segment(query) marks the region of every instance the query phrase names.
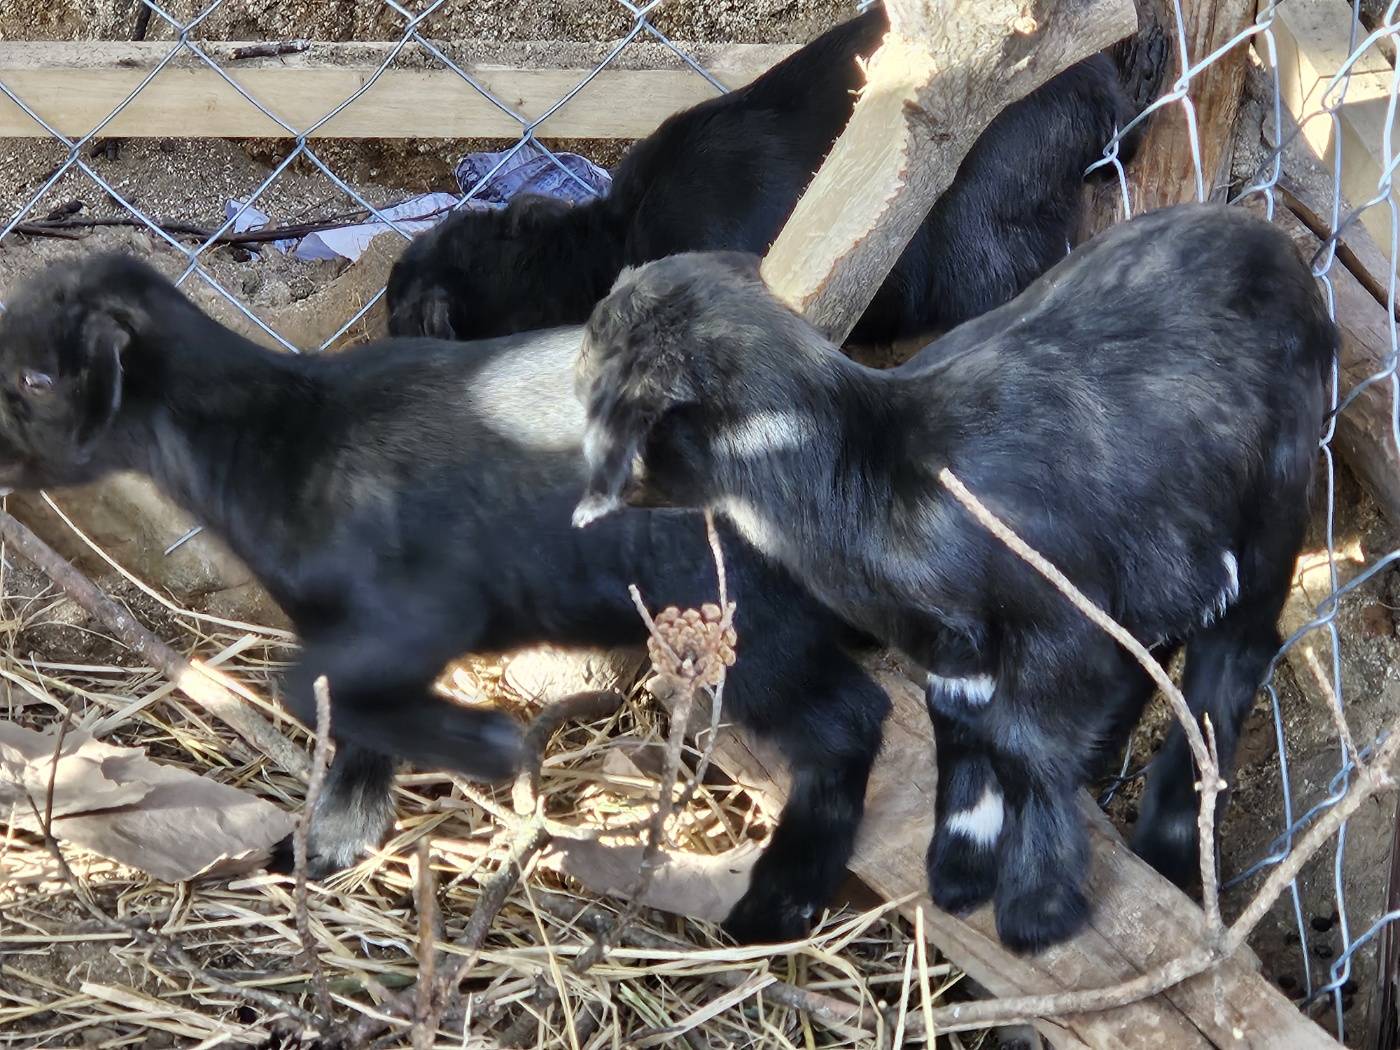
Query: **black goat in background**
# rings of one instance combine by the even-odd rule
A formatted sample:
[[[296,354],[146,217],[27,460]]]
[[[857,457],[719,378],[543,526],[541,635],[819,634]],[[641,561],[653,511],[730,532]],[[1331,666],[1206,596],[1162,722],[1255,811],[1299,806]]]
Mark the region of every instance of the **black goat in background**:
[[[857,62],[877,49],[889,25],[879,6],[823,34],[749,84],[672,116],[624,156],[607,197],[572,206],[546,197],[518,198],[500,212],[459,212],[412,242],[392,270],[386,296],[391,334],[473,339],[583,321],[623,268],[688,250],[734,250],[764,254],[849,118],[863,78]],[[863,343],[943,330],[1004,303],[1066,254],[1081,222],[1085,168],[1101,156],[1109,139],[1155,95],[1169,50],[1164,35],[1154,26],[1136,48],[1115,50],[1134,64],[1121,72],[1107,53],[1086,58],[1001,112],[981,135],[878,293],[851,338]],[[1121,157],[1129,160],[1138,142],[1136,133],[1122,143]]]
[[[625,273],[589,319],[579,382],[587,401],[590,484],[574,520],[588,525],[630,500],[719,510],[757,548],[781,563],[843,619],[904,650],[927,670],[927,699],[938,748],[937,828],[928,854],[931,895],[942,908],[961,913],[994,896],[998,931],[1010,948],[1033,951],[1075,933],[1086,919],[1087,837],[1073,797],[1103,755],[1120,747],[1152,692],[1150,677],[1115,642],[970,517],[936,478],[946,467],[1095,601],[1149,647],[1188,646],[1183,690],[1194,714],[1212,719],[1223,773],[1231,772],[1239,730],[1279,639],[1276,624],[1302,540],[1337,337],[1314,279],[1283,232],[1239,209],[1191,205],[1152,212],[1091,240],[1007,305],[948,333],[902,367],[883,373],[853,363],[765,289],[753,256],[682,254]],[[1179,883],[1197,870],[1195,778],[1181,728],[1175,726],[1150,774],[1133,847]]]
[[[379,842],[394,818],[390,793],[395,757],[480,777],[500,778],[518,766],[519,728],[502,713],[458,706],[430,692],[445,663],[468,651],[502,651],[540,642],[579,646],[639,645],[647,636],[627,593],[633,583],[652,607],[695,607],[716,597],[714,565],[700,515],[681,511],[631,511],[598,531],[580,535],[569,523],[581,490],[583,412],[571,389],[581,330],[558,330],[469,345],[423,339],[389,340],[333,354],[301,356],[265,350],[212,321],[157,272],[133,259],[109,255],[51,268],[24,289],[0,322],[0,485],[30,489],[83,484],[119,470],[138,470],[225,540],[292,619],[304,648],[284,684],[284,702],[302,722],[314,723],[313,680],[329,677],[337,751],[312,826],[311,871],[317,878],[346,865]],[[792,791],[773,838],[726,926],[740,940],[781,940],[802,936],[839,885],[852,850],[889,700],[844,648],[862,640],[726,527],[720,529],[740,643],[725,695],[727,717],[776,743],[792,767]]]

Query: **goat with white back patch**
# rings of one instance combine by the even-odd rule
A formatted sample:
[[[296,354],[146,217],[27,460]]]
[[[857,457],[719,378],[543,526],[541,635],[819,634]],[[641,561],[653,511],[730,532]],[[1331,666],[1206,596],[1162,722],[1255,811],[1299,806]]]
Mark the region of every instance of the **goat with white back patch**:
[[[939,906],[961,913],[993,897],[1001,939],[1016,950],[1035,950],[1074,934],[1086,920],[1087,839],[1074,795],[1105,755],[1120,747],[1152,692],[1150,677],[1119,646],[971,517],[937,479],[945,467],[1140,640],[1163,651],[1187,645],[1184,691],[1192,712],[1213,722],[1222,768],[1229,776],[1241,725],[1279,640],[1276,625],[1301,541],[1338,338],[1312,276],[1282,232],[1238,209],[1190,205],[1154,212],[1113,229],[1080,248],[1011,303],[949,333],[901,367],[884,373],[853,363],[766,290],[751,256],[684,254],[627,272],[589,320],[578,380],[588,411],[590,479],[574,520],[584,526],[631,500],[717,509],[755,546],[781,563],[843,619],[904,650],[928,671],[926,696],[938,750],[937,828],[928,855],[931,892]],[[1151,769],[1133,847],[1181,884],[1197,867],[1193,763],[1177,726]]]
[[[392,821],[393,758],[495,778],[517,767],[521,746],[517,726],[501,713],[462,707],[432,694],[432,684],[448,661],[466,652],[500,652],[539,642],[578,647],[641,644],[647,635],[627,592],[634,583],[650,607],[697,607],[716,598],[715,568],[700,514],[685,510],[630,511],[594,535],[569,527],[582,486],[583,411],[572,390],[581,329],[565,329],[474,344],[396,338],[332,354],[299,356],[261,348],[209,319],[161,275],[133,259],[111,255],[51,268],[25,288],[0,321],[0,486],[50,488],[85,483],[119,470],[139,470],[225,540],[291,617],[303,647],[284,684],[284,703],[304,722],[314,721],[313,679],[328,676],[337,749],[311,830],[311,872],[319,878],[377,844]],[[740,642],[724,697],[727,717],[776,743],[792,767],[792,790],[774,835],[727,927],[744,941],[801,937],[838,887],[851,853],[889,699],[846,651],[864,641],[722,524],[720,531]]]
[[[391,333],[470,339],[583,321],[623,268],[684,251],[729,250],[762,253],[771,245],[849,118],[864,79],[858,62],[875,52],[889,27],[883,8],[877,7],[823,34],[749,84],[674,115],[626,153],[607,196],[574,206],[543,197],[521,197],[501,211],[462,211],[416,238],[393,268],[386,293]],[[852,334],[857,342],[883,341],[945,329],[1005,302],[1061,257],[1079,234],[1086,167],[1100,158],[1109,139],[1154,97],[1169,55],[1166,38],[1155,26],[1127,43],[1068,68],[994,118],[960,166],[953,184],[936,203]],[[1122,160],[1131,159],[1141,133],[1137,128],[1121,145]]]

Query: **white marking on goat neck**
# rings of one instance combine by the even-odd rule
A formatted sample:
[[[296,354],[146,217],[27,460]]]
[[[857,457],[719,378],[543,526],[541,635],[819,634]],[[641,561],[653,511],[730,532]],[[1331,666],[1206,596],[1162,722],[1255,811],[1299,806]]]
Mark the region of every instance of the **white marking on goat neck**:
[[[985,674],[965,677],[947,677],[932,673],[928,673],[927,682],[930,689],[939,691],[946,697],[953,700],[963,700],[974,705],[982,705],[990,702],[995,692],[996,682],[994,677]]]
[[[1211,606],[1206,609],[1202,617],[1202,625],[1208,626],[1224,614],[1229,605],[1238,598],[1240,590],[1239,568],[1236,554],[1227,550],[1221,556],[1228,578],[1226,586],[1217,596]]]
[[[727,454],[738,457],[752,457],[801,448],[812,436],[811,423],[799,416],[789,412],[761,411],[747,416],[734,425],[722,429],[716,436],[716,445]]]
[[[781,543],[781,532],[764,513],[745,500],[731,497],[723,501],[716,509],[732,523],[743,538],[759,551],[772,556],[779,551]]]
[[[1001,794],[990,785],[985,787],[982,795],[973,808],[950,814],[946,822],[947,832],[969,839],[983,847],[995,844],[1003,826],[1004,806]]]
[[[578,447],[585,425],[585,409],[575,390],[574,368],[582,340],[582,329],[568,328],[541,334],[537,341],[500,352],[471,378],[468,393],[475,414],[487,428],[516,443],[541,451],[566,451]]]

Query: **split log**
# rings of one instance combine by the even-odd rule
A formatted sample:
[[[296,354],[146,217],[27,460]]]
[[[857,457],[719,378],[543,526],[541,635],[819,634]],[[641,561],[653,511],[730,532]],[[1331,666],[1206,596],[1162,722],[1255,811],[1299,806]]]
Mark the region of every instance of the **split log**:
[[[1068,67],[1133,32],[1137,19],[1130,0],[964,0],[938,4],[922,0],[887,0],[891,31],[868,65],[867,80],[849,122],[765,259],[762,274],[772,290],[836,342],[843,342],[938,197],[952,184],[957,167],[995,114]]]

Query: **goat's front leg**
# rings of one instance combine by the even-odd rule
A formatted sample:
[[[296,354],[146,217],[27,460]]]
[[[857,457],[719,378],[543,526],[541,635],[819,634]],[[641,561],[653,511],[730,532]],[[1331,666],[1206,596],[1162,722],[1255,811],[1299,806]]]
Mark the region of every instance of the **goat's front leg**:
[[[1081,778],[1068,775],[1044,752],[1032,748],[1026,753],[997,752],[994,763],[1004,793],[1005,819],[995,861],[1000,873],[995,896],[996,927],[1003,943],[1014,952],[1035,952],[1067,939],[1084,927],[1090,911],[1083,887],[1089,860],[1088,836],[1075,801]]]
[[[989,679],[950,679],[931,674],[927,687],[926,700],[935,738],[937,775],[936,824],[926,857],[930,892],[936,905],[953,914],[965,914],[991,899],[997,885],[997,855],[1004,822],[1004,798],[985,742],[975,728],[964,683],[972,682],[980,692],[970,700],[978,705],[989,703],[994,685]]]
[[[1091,860],[1087,830],[1078,807],[1078,789],[1086,782],[1097,742],[1140,709],[1151,684],[1139,667],[1107,637],[1048,636],[1042,649],[1018,652],[1017,667],[1002,667],[1005,689],[998,691],[997,706],[987,712],[993,764],[1004,793],[1005,818],[996,861],[999,872],[995,903],[998,934],[1009,949],[1034,952],[1072,937],[1086,924],[1090,910],[1085,888]]]

